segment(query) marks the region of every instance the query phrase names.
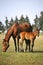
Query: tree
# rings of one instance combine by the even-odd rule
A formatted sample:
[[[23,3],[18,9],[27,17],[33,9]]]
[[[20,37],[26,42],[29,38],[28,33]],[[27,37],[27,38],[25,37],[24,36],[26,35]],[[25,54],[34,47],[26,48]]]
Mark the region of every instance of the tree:
[[[40,14],[43,16],[43,12],[42,10]]]
[[[39,23],[42,30],[43,30],[43,10],[40,14],[42,15],[39,17]]]
[[[37,14],[36,17],[35,19],[34,19],[36,27],[41,28],[42,31],[43,29],[43,12],[42,10],[40,14],[42,15],[38,18]]]
[[[26,16],[25,21],[28,23],[30,23],[28,16]]]
[[[19,21],[17,15],[15,18],[15,22],[18,22]]]
[[[25,21],[25,20],[22,14],[20,18],[20,23],[26,22]]]
[[[9,27],[13,25],[14,21],[12,17],[9,23]]]
[[[34,24],[32,24],[32,26],[33,32],[36,28],[36,25]]]
[[[38,27],[39,25],[39,19],[37,15],[34,17],[37,17],[33,20],[35,21],[35,26]]]
[[[5,30],[4,26],[0,20],[0,33],[5,31]]]
[[[6,16],[5,25],[6,25],[5,28],[8,29],[9,28],[8,23],[8,18]]]

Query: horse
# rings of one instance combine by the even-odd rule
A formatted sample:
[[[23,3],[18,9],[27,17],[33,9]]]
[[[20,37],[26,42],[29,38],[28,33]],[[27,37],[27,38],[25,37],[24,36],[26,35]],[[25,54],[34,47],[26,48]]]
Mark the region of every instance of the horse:
[[[20,40],[18,44],[20,45],[21,51],[25,51],[23,49],[23,42],[25,39],[26,43],[26,49],[25,49],[26,51],[29,44],[29,50],[29,51],[33,51],[34,43],[34,42],[36,38],[37,35],[39,38],[39,30],[41,29],[36,29],[35,31],[29,32],[24,31],[26,32],[22,32],[18,35],[17,36],[16,38],[20,38],[18,39]],[[29,40],[29,43],[28,42]]]
[[[21,24],[16,22],[17,23],[15,23],[10,27],[5,35],[5,38],[3,40],[2,47],[2,51],[5,52],[6,52],[10,45],[9,46],[9,41],[11,37],[11,35],[14,41],[15,47],[15,51],[17,51],[16,38],[16,37],[19,33],[23,31],[30,32],[32,31],[32,25],[31,27],[30,23],[26,23],[26,22]],[[18,40],[19,40],[19,39],[18,38]],[[19,47],[19,46],[18,45],[18,47]],[[19,49],[18,50],[19,52]]]

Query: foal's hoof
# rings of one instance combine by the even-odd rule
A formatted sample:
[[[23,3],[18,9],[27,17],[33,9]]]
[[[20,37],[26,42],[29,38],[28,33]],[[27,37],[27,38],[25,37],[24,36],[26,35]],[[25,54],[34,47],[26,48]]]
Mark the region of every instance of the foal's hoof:
[[[30,50],[30,52],[33,52],[33,50]]]
[[[27,52],[27,49],[25,49],[25,52]]]
[[[21,50],[21,52],[24,52],[24,50]]]
[[[17,52],[17,50],[14,51]]]

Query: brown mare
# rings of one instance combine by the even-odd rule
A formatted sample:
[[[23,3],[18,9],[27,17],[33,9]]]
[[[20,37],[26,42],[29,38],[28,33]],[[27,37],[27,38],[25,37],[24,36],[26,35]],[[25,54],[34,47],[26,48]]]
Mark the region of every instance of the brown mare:
[[[12,35],[13,38],[14,39],[14,44],[15,44],[15,51],[17,51],[17,46],[16,46],[16,37],[20,32],[22,32],[22,31],[31,32],[32,31],[32,26],[30,25],[30,23],[22,23],[22,24],[19,24],[19,23],[14,23],[9,29],[7,32],[3,41],[3,44],[2,44],[3,47],[2,47],[3,52],[6,52],[7,49],[8,49],[9,46],[9,41]],[[19,48],[18,48],[18,51],[19,51]],[[19,40],[19,39],[18,40]],[[19,47],[19,46],[18,46]]]
[[[21,47],[22,52],[23,50],[23,42],[25,39],[26,43],[26,51],[29,44],[29,51],[33,51],[34,41],[37,35],[38,37],[39,35],[39,30],[41,29],[37,29],[33,32],[22,32],[16,37],[20,39],[19,43],[18,43]],[[28,43],[26,42],[31,41]]]

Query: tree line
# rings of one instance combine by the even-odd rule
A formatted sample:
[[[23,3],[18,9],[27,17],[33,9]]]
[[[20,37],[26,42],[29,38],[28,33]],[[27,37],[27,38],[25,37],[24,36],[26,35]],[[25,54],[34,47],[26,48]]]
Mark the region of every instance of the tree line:
[[[19,20],[17,16],[16,15],[15,20],[12,18],[11,18],[10,22],[6,16],[5,19],[5,25],[3,25],[3,24],[0,20],[0,32],[5,32],[3,31],[8,30],[8,28],[12,26],[15,22],[22,23],[26,23],[24,22],[30,23],[29,17],[27,15],[24,19],[24,16],[22,14]],[[32,24],[33,29],[34,28],[39,27],[41,27],[42,32],[43,30],[43,11],[40,12],[40,17],[38,17],[37,13],[34,20],[34,24]]]
[[[40,17],[37,16],[39,15],[36,15],[34,20],[35,26],[36,27],[40,27],[43,32],[43,11],[40,12]]]

